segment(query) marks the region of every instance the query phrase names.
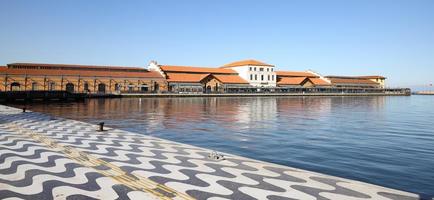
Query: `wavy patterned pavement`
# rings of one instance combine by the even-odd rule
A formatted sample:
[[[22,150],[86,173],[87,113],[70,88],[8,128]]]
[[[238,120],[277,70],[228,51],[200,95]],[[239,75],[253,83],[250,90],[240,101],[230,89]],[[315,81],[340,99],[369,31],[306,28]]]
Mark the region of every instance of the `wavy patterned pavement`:
[[[268,199],[272,200],[291,199],[342,199],[346,200],[371,199],[381,200],[385,199],[420,199],[417,195],[356,181],[321,174],[259,161],[228,154],[224,154],[224,159],[214,159],[209,157],[211,150],[115,129],[98,132],[96,126],[82,122],[58,118],[35,112],[22,112],[21,110],[5,106],[0,106],[0,199],[213,199]]]

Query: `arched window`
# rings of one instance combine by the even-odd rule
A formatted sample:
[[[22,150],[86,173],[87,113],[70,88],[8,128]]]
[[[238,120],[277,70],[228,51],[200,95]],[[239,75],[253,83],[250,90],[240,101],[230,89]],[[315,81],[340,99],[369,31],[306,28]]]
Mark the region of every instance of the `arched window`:
[[[134,90],[134,85],[133,84],[129,84],[128,87],[128,91],[131,92]]]
[[[141,85],[140,88],[141,92],[147,92],[148,90],[148,86],[145,84]]]
[[[32,82],[32,91],[38,90],[38,86],[37,82]]]
[[[12,84],[11,82],[10,88],[11,86],[10,90],[13,91],[20,91],[20,84],[17,82],[13,82]]]
[[[51,91],[55,90],[55,86],[56,86],[55,82],[51,81],[48,83],[48,90]]]
[[[154,90],[152,91],[157,92],[159,91],[159,84],[158,83],[154,83]]]
[[[85,82],[83,88],[84,92],[89,92],[89,86],[88,82]]]
[[[74,92],[74,84],[72,83],[67,83],[66,86],[66,91],[72,93]]]
[[[99,85],[98,83],[98,93],[105,93],[106,91],[106,85],[104,83],[100,83]]]
[[[121,85],[118,83],[116,83],[115,86],[115,90],[116,92],[120,92],[121,88]]]

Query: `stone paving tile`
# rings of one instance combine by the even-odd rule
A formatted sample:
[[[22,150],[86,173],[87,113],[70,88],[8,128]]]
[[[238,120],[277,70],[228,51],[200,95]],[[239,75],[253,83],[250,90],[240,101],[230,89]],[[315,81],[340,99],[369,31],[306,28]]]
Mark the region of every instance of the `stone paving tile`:
[[[272,200],[283,199],[343,199],[347,200],[366,199],[419,199],[418,195],[365,183],[250,159],[224,153],[224,159],[214,159],[209,157],[211,150],[120,130],[114,128],[100,133],[95,125],[67,119],[57,118],[42,113],[30,112],[24,113],[17,109],[0,105],[0,198],[39,199],[215,199],[268,199]]]

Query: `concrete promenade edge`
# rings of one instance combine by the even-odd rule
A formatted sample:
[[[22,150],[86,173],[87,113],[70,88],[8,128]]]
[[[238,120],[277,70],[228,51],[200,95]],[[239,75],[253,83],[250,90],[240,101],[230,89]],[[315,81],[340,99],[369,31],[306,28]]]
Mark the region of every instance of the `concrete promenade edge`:
[[[220,93],[222,94],[216,93],[217,94],[212,93],[208,94],[200,93],[195,94],[195,93],[176,94],[174,93],[153,93],[149,94],[143,93],[145,94],[135,93],[130,94],[128,93],[110,95],[113,97],[280,97],[278,96],[285,97],[289,97],[294,96],[292,97],[303,96],[363,96],[411,96],[411,94],[403,93],[303,93],[246,93]],[[97,94],[94,94],[89,97],[95,97],[102,96]]]

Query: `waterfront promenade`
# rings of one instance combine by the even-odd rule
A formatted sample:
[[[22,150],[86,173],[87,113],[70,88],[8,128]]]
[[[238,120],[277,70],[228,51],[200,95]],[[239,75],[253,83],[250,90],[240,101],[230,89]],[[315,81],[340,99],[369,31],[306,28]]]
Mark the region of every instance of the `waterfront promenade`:
[[[19,109],[0,105],[0,198],[5,199],[15,197],[23,199],[64,199],[68,198],[123,199],[419,199],[417,195],[357,181],[340,178],[294,168],[259,161],[224,153],[216,154],[211,150],[120,130],[107,128],[103,131],[98,131],[98,126],[78,121],[60,118],[36,112],[23,112]]]
[[[113,95],[113,97],[171,97],[260,97],[266,96],[283,97],[288,96],[286,97],[295,96],[293,97],[300,96],[410,96],[411,93],[400,92],[378,93],[322,93],[317,92],[313,93],[178,93],[154,93],[156,94],[125,93],[117,95]],[[91,97],[98,97],[98,95],[94,95]]]
[[[415,92],[412,94],[419,95],[434,95],[434,91],[417,91],[419,92]]]

